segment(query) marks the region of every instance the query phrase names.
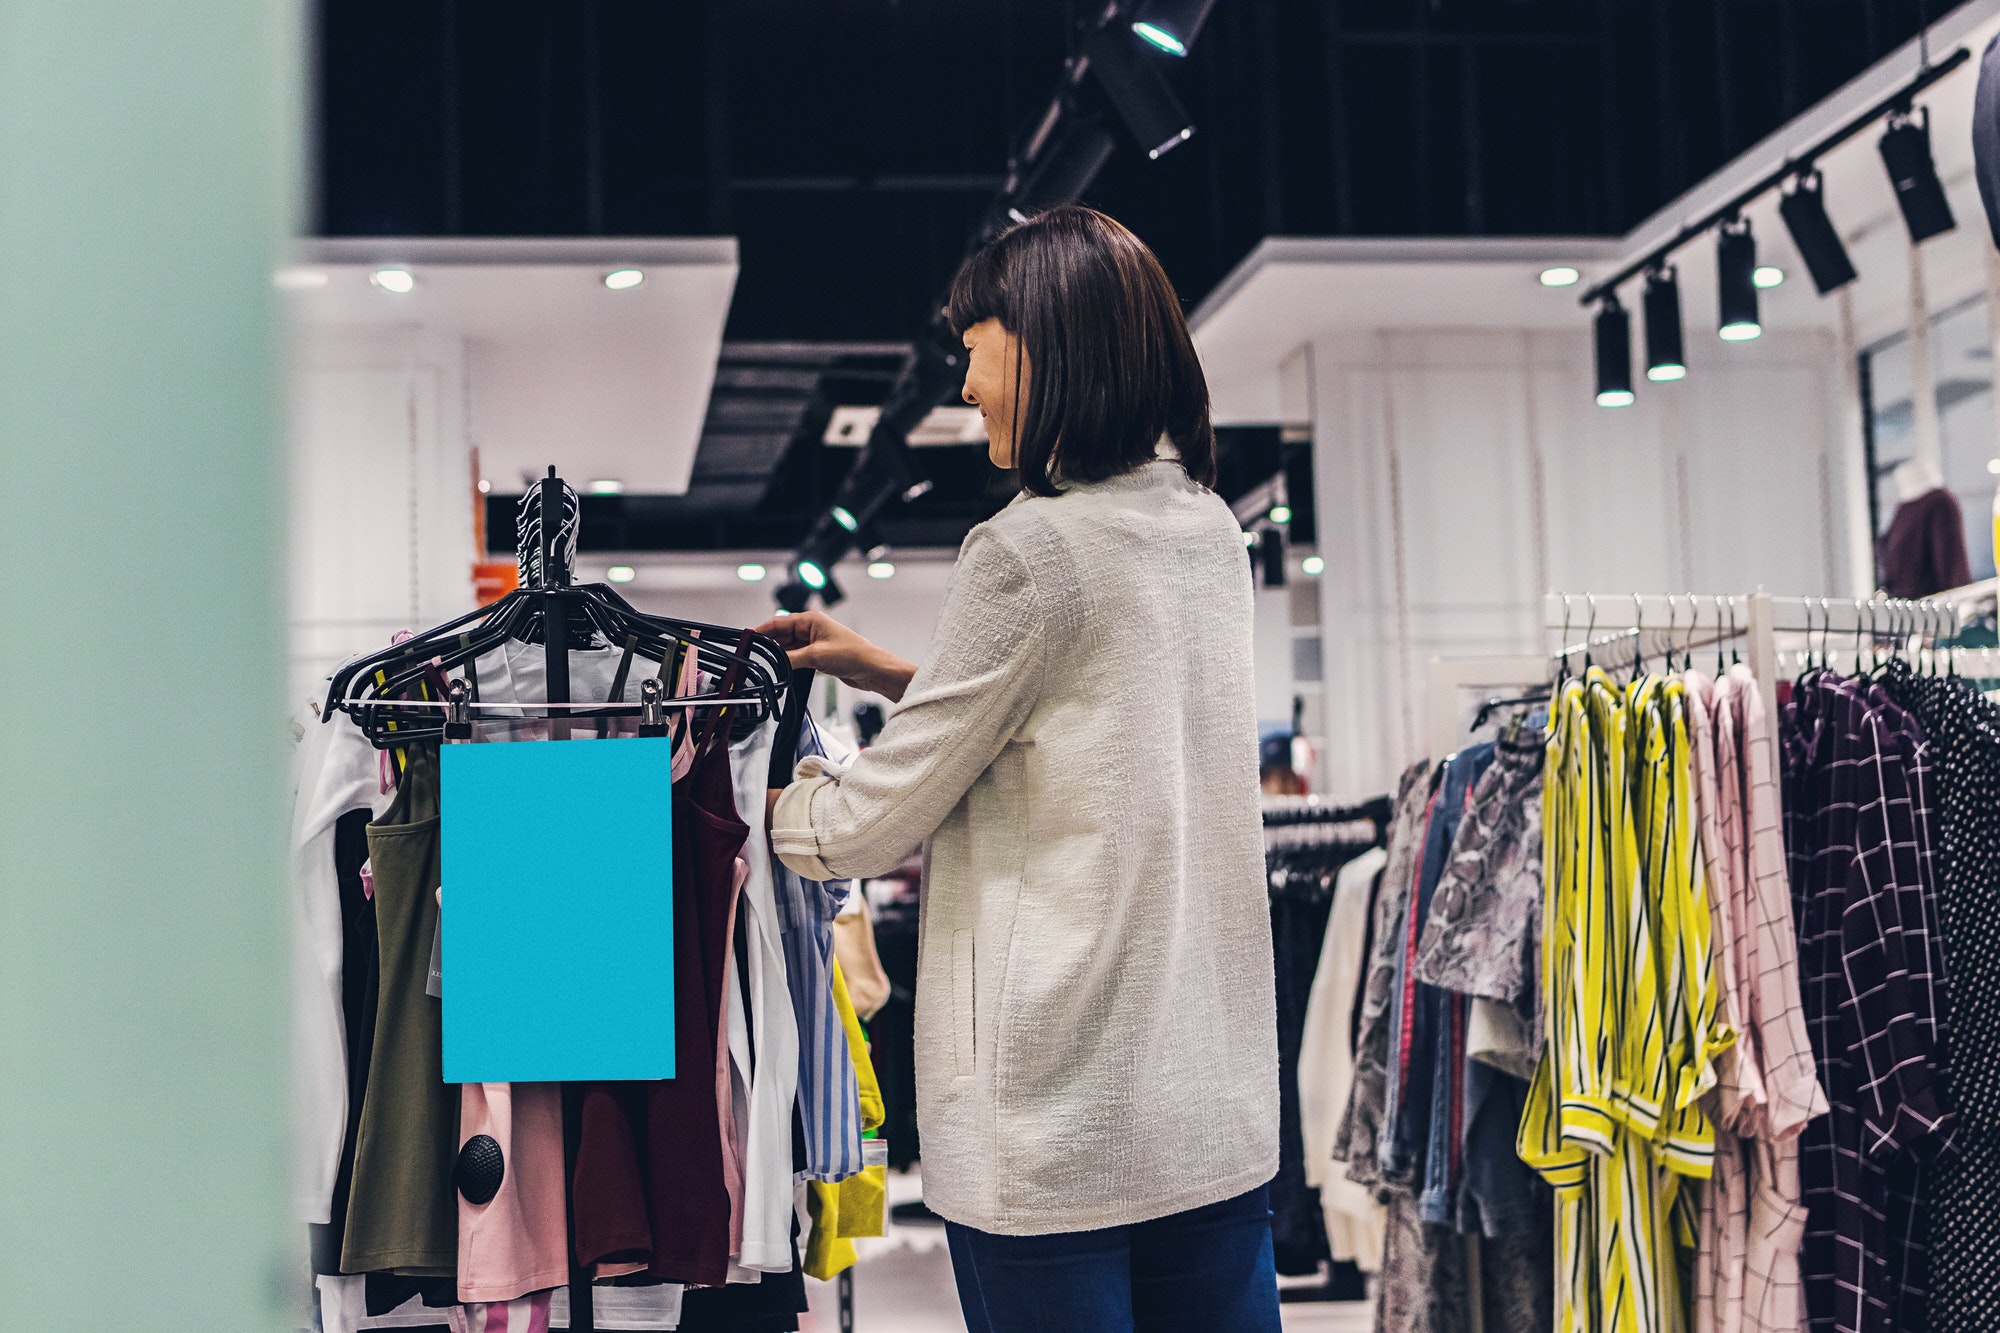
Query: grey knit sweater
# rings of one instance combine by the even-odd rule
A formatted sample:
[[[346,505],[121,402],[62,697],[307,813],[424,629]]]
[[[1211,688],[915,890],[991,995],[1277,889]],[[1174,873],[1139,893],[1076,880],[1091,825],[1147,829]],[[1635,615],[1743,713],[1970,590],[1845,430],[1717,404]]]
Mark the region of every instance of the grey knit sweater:
[[[916,1009],[918,1100],[927,1202],[948,1220],[995,1233],[1025,1235],[1123,1225],[1227,1199],[1272,1178],[1278,1162],[1278,1095],[1271,938],[1263,875],[1252,663],[1252,584],[1238,526],[1221,498],[1190,481],[1176,461],[1157,461],[1102,483],[1072,485],[1061,497],[1023,497],[968,536],[927,659],[876,743],[841,773],[809,759],[776,806],[772,845],[786,863],[811,878],[881,875],[927,842]]]

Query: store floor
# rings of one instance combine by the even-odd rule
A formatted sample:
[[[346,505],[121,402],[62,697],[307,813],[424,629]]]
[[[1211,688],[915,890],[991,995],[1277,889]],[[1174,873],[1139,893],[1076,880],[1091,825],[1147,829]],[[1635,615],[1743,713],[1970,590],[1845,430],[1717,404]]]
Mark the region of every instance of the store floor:
[[[854,1270],[854,1333],[964,1333],[948,1251],[941,1227],[898,1227],[891,1221],[884,1238],[858,1242],[861,1261]],[[1330,1304],[1297,1303],[1282,1306],[1283,1325],[1288,1333],[1366,1333],[1372,1326],[1372,1307],[1358,1303]],[[812,1309],[809,1328],[802,1322],[802,1333],[839,1333],[837,1283],[807,1280]],[[892,1203],[921,1197],[921,1182],[914,1173],[904,1177],[891,1173],[888,1192]]]

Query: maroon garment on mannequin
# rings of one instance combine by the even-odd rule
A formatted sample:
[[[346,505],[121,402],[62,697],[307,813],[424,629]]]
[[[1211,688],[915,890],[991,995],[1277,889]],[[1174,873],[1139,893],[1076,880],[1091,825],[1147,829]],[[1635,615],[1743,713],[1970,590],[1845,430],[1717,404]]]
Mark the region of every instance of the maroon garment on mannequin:
[[[1881,542],[1883,589],[1893,597],[1920,598],[1971,583],[1962,512],[1950,490],[1940,487],[1900,503]]]

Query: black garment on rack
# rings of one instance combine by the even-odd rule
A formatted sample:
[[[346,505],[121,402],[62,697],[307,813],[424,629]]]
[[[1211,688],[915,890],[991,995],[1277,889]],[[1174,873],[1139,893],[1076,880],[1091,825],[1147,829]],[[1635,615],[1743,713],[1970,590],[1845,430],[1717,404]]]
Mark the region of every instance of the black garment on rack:
[[[340,1261],[361,1109],[365,1093],[375,1028],[379,964],[374,905],[360,874],[368,859],[367,826],[372,817],[368,809],[358,809],[340,817],[335,826],[334,859],[342,920],[343,942],[342,1001],[347,1060],[348,1108],[341,1156],[331,1198],[329,1223],[309,1226],[312,1269],[315,1274],[339,1275]]]
[[[766,1273],[758,1283],[685,1289],[678,1333],[792,1333],[799,1328],[799,1316],[809,1308],[798,1249],[798,1222],[794,1216],[792,1231],[792,1267],[787,1273]]]
[[[1899,658],[1884,669],[1879,680],[1893,699],[1916,714],[1932,744],[1938,899],[1944,961],[1951,983],[1947,1022],[1952,1054],[1952,1093],[1959,1118],[1958,1153],[1934,1164],[1924,1197],[1931,1223],[1929,1327],[1936,1333],[1982,1333],[2000,1326],[2000,708],[1964,678],[1921,676]]]
[[[1334,883],[1340,868],[1374,843],[1356,842],[1301,845],[1274,849],[1267,857],[1276,996],[1280,1091],[1280,1152],[1278,1173],[1270,1185],[1274,1255],[1278,1273],[1290,1276],[1314,1274],[1331,1257],[1318,1190],[1306,1184],[1298,1086],[1298,1068],[1307,1006],[1330,915]]]
[[[888,1143],[888,1166],[904,1172],[918,1160],[920,1149],[916,1119],[916,1097],[913,996],[915,987],[918,944],[916,906],[891,900],[874,912],[874,927],[877,950],[891,986],[890,998],[867,1024],[871,1058],[884,1102],[885,1120],[881,1133]]]
[[[425,1307],[443,1310],[457,1303],[455,1277],[412,1277],[386,1272],[372,1272],[365,1275],[365,1298],[367,1315],[377,1318],[391,1313],[413,1298],[419,1298]]]
[[[1936,936],[1929,748],[1918,720],[1872,684],[1818,671],[1800,679],[1784,712],[1781,731],[1785,833],[1799,948],[1801,997],[1818,1073],[1831,1109],[1805,1126],[1800,1139],[1801,1197],[1809,1213],[1800,1259],[1809,1323],[1815,1333],[1872,1333],[1925,1328],[1930,1277],[1930,1210],[1923,1205],[1941,1160],[1955,1153],[1956,1122],[1949,1095],[1950,1053],[1937,1019],[1949,1009],[1949,986]]]

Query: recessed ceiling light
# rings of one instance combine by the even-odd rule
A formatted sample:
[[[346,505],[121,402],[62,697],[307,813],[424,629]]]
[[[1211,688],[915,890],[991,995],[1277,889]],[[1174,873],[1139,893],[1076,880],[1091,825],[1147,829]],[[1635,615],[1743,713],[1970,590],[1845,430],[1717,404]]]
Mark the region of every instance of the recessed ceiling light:
[[[1784,271],[1776,266],[1758,266],[1753,272],[1752,279],[1754,286],[1759,289],[1766,290],[1778,287],[1785,281]]]
[[[488,494],[491,490],[491,481],[482,477],[477,484],[478,491],[482,494]]]
[[[413,290],[415,283],[414,276],[409,270],[398,268],[385,268],[374,271],[370,276],[370,283],[383,290],[399,294],[407,294]]]
[[[754,583],[763,581],[767,574],[767,569],[762,563],[741,563],[737,568],[737,575],[742,581]]]
[[[320,269],[296,267],[278,269],[273,276],[274,286],[281,290],[311,290],[326,287],[330,280],[328,273]]]
[[[613,583],[631,583],[636,577],[636,570],[629,566],[618,565],[610,567],[607,571],[607,578]]]
[[[1987,467],[1989,474],[1993,474],[2000,475],[2000,458],[1988,460]]]
[[[1250,546],[1255,545],[1258,539],[1256,533],[1250,530],[1245,530],[1242,534],[1245,546]]]
[[[645,282],[645,275],[640,269],[624,268],[608,272],[603,279],[603,284],[610,290],[625,290],[638,287]]]
[[[1316,576],[1323,572],[1325,563],[1323,558],[1317,555],[1305,556],[1301,563],[1302,570],[1305,574]]]
[[[1580,272],[1576,267],[1559,265],[1546,268],[1539,273],[1539,280],[1542,286],[1555,288],[1575,285],[1580,279]]]
[[[836,505],[831,508],[831,515],[840,526],[851,532],[857,529],[858,523],[855,517],[849,510],[842,506]]]
[[[606,495],[616,495],[622,493],[623,487],[622,480],[610,478],[592,480],[589,484],[589,490],[591,494]]]
[[[879,580],[891,578],[896,571],[893,563],[886,561],[871,562],[867,567],[867,573],[870,578]]]
[[[1277,505],[1270,510],[1268,516],[1273,523],[1280,524],[1288,524],[1292,517],[1292,510],[1286,505]]]

